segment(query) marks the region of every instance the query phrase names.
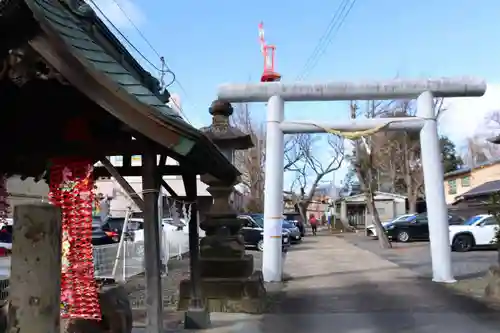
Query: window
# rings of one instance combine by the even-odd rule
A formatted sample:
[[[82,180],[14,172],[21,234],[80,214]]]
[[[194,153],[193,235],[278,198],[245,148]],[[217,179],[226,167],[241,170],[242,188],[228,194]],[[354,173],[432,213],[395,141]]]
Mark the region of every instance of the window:
[[[485,226],[492,225],[498,225],[498,223],[495,217],[492,217],[485,219],[481,224]]]
[[[254,227],[252,222],[249,218],[245,217],[239,217],[237,218],[243,220],[243,227],[250,228]]]
[[[424,216],[417,216],[414,222],[422,224],[426,224],[428,223],[428,219],[426,215]]]
[[[470,187],[470,176],[466,176],[462,178],[461,179],[461,186],[464,187]]]
[[[448,183],[448,194],[455,194],[457,193],[456,180],[449,180]]]

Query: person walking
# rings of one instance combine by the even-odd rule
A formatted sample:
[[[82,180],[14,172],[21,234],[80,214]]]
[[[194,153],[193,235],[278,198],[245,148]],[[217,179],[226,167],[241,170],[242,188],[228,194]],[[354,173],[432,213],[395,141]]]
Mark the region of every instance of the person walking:
[[[317,235],[317,231],[318,221],[314,214],[311,214],[309,219],[309,223],[311,226],[312,232],[315,237]]]

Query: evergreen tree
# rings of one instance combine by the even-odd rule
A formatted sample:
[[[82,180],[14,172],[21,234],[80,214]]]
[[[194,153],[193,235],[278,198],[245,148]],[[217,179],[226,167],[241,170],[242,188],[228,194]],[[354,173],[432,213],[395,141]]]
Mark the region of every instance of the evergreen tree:
[[[456,145],[446,136],[440,137],[440,142],[443,161],[443,167],[445,173],[457,170],[464,165],[463,161],[461,157],[457,153],[456,149]]]

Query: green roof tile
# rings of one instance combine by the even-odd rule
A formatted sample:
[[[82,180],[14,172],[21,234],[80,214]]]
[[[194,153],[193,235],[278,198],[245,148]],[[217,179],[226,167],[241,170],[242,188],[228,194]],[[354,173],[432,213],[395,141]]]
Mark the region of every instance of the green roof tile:
[[[173,120],[188,127],[192,127],[184,121],[180,115],[169,107],[163,104],[158,97],[147,88],[137,79],[122,65],[112,57],[97,43],[93,39],[83,28],[86,22],[81,22],[69,9],[58,3],[55,4],[45,0],[34,0],[34,3],[50,23],[60,34],[65,39],[66,43],[70,45],[92,65],[97,70],[104,73],[131,95],[135,96],[139,101],[154,108],[164,120]]]

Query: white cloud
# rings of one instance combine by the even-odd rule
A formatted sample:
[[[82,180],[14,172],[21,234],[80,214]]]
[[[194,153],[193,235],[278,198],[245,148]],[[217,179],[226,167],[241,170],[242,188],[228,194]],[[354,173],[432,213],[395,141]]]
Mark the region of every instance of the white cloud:
[[[130,0],[92,0],[94,1],[87,0],[87,1],[106,24],[108,24],[107,20],[101,16],[100,10],[118,29],[128,29],[133,28],[133,25],[140,27],[146,20],[145,13],[135,3]],[[95,4],[99,7],[100,11],[95,8]]]
[[[481,97],[453,98],[445,101],[446,110],[441,117],[439,123],[440,132],[445,135],[458,144],[462,143],[466,138],[485,130],[485,118],[487,114],[493,111],[500,110],[500,84],[488,85],[485,95]]]

